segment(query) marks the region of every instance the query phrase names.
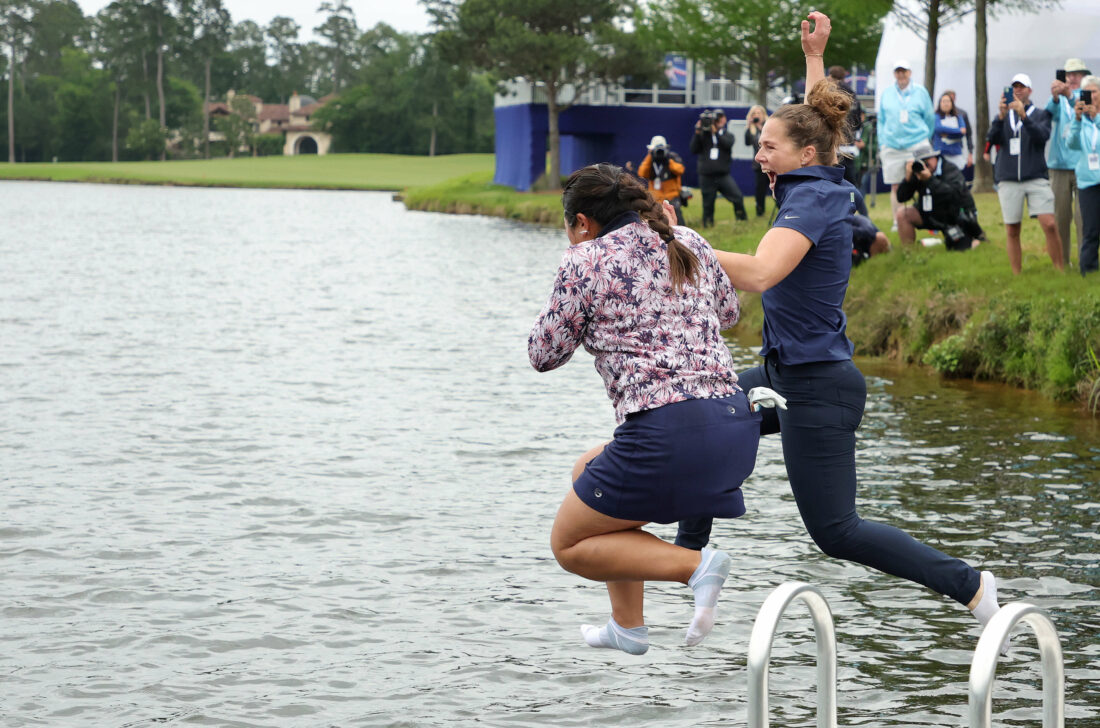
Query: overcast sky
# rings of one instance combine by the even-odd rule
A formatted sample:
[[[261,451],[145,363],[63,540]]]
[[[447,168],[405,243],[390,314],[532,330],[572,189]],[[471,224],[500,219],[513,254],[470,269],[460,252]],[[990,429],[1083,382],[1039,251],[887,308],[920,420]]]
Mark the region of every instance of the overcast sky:
[[[312,29],[323,22],[323,16],[316,12],[322,0],[223,0],[223,4],[229,12],[234,23],[250,19],[265,27],[274,16],[289,16],[301,26],[300,40],[304,42],[313,38]],[[429,17],[417,0],[348,0],[348,4],[354,11],[359,28],[368,29],[380,22],[385,22],[399,31],[421,33],[429,31]],[[85,15],[94,15],[113,0],[76,0]]]

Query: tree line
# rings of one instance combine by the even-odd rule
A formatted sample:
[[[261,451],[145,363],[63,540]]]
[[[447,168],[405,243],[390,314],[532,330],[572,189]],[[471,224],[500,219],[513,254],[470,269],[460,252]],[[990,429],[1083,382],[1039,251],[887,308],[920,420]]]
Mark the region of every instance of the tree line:
[[[220,0],[116,0],[93,16],[85,16],[75,0],[0,0],[0,77],[6,80],[7,103],[0,104],[0,133],[10,161],[93,161],[165,158],[167,141],[174,157],[203,157],[231,153],[230,144],[209,146],[211,123],[204,100],[223,99],[231,89],[242,99],[251,94],[269,103],[285,103],[294,92],[319,98],[335,93],[340,98],[318,117],[333,128],[336,151],[419,154],[493,150],[492,110],[494,85],[488,75],[441,59],[431,34],[404,34],[385,24],[362,30],[346,0],[324,0],[318,9],[317,41],[300,41],[301,27],[292,18],[278,16],[264,27],[251,20],[234,22]],[[240,129],[239,118],[212,123],[230,136],[256,142]]]
[[[667,0],[656,4],[631,0],[419,0],[433,18],[434,32],[424,35],[399,33],[384,23],[363,31],[346,0],[324,0],[318,8],[317,41],[301,42],[301,27],[289,17],[275,17],[266,27],[249,20],[234,23],[220,0],[116,0],[94,16],[85,17],[75,0],[0,0],[0,77],[7,77],[7,104],[0,108],[10,161],[137,159],[163,156],[171,132],[175,155],[192,156],[231,153],[237,144],[276,151],[280,148],[249,137],[248,106],[242,95],[233,117],[216,123],[233,142],[211,152],[205,100],[223,98],[230,89],[260,97],[267,103],[284,103],[294,91],[316,97],[335,95],[313,118],[334,135],[334,151],[426,154],[493,150],[492,95],[499,81],[522,78],[547,90],[552,181],[558,178],[558,117],[583,91],[600,82],[624,82],[636,88],[661,79],[664,51],[683,52],[712,69],[724,68],[733,60],[748,68],[759,98],[800,78],[803,61],[793,31],[812,8],[827,12],[841,30],[830,45],[830,64],[870,66],[875,62],[884,17],[891,12],[927,39],[926,85],[934,86],[937,35],[941,28],[974,11],[978,18],[976,79],[980,98],[984,89],[985,15],[1000,10],[1033,10],[1059,0],[774,0]]]

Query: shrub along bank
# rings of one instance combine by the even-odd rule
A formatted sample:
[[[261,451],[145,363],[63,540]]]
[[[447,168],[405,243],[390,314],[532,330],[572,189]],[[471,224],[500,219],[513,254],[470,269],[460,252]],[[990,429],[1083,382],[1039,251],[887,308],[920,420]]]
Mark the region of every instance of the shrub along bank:
[[[1075,273],[1057,273],[1048,260],[1039,226],[1031,220],[1023,226],[1023,274],[1012,276],[1005,251],[999,204],[994,194],[976,195],[980,219],[990,240],[972,251],[952,254],[941,246],[900,246],[895,233],[887,233],[895,250],[854,268],[845,304],[849,334],[859,355],[882,356],[930,366],[946,376],[998,381],[1041,391],[1054,399],[1078,400],[1095,415],[1100,411],[1100,274],[1085,278]],[[555,193],[521,193],[491,183],[491,173],[472,174],[432,186],[408,189],[404,199],[410,209],[497,216],[538,223],[561,225],[560,196]],[[730,204],[718,199],[716,227],[704,232],[714,248],[740,252],[753,252],[768,227],[766,217],[735,224]],[[758,332],[764,318],[757,294],[742,294],[743,316],[738,328]],[[889,197],[879,194],[877,206],[871,209],[871,218],[885,232],[890,226]],[[701,216],[698,195],[685,211],[687,225],[698,228]]]

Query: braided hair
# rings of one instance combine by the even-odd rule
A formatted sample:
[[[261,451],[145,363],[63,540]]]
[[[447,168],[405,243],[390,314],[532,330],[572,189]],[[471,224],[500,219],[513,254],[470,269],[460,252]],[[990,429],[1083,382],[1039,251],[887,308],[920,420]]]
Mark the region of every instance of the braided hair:
[[[670,279],[674,291],[680,291],[685,282],[696,283],[699,265],[698,260],[689,248],[675,238],[661,205],[640,181],[617,166],[605,163],[585,167],[574,172],[567,181],[562,192],[562,201],[566,223],[570,226],[575,225],[577,213],[582,213],[603,226],[625,212],[635,211],[661,238],[667,245]]]

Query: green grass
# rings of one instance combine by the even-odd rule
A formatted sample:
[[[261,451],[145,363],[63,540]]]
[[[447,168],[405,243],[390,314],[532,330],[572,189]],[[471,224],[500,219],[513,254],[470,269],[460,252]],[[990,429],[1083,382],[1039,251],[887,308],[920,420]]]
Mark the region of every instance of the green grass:
[[[1014,277],[1009,267],[999,203],[995,194],[976,195],[980,219],[990,241],[964,254],[946,251],[943,247],[901,246],[895,233],[888,233],[894,251],[872,259],[853,271],[845,305],[849,323],[848,331],[860,355],[879,356],[930,366],[947,376],[999,381],[1041,391],[1056,399],[1075,399],[1095,413],[1100,409],[1100,364],[1090,352],[1100,352],[1100,274],[1084,279],[1076,273],[1056,273],[1047,256],[1038,223],[1028,220],[1023,227],[1023,274]],[[560,195],[553,193],[521,193],[491,183],[492,172],[482,172],[426,187],[406,190],[405,203],[414,209],[491,215],[561,225]],[[753,252],[768,228],[767,217],[735,223],[731,205],[720,198],[716,208],[716,226],[703,232],[715,248],[740,252]],[[743,316],[738,328],[742,337],[758,336],[764,316],[756,294],[742,294]],[[889,196],[880,194],[870,216],[882,230],[890,231]],[[698,192],[684,214],[688,225],[699,229],[701,215]]]
[[[0,163],[0,179],[19,179],[203,186],[397,190],[416,185],[424,185],[473,173],[493,170],[494,158],[492,154],[471,154],[430,157],[375,154],[337,154],[321,156],[270,157],[154,162],[110,162],[19,164]]]

